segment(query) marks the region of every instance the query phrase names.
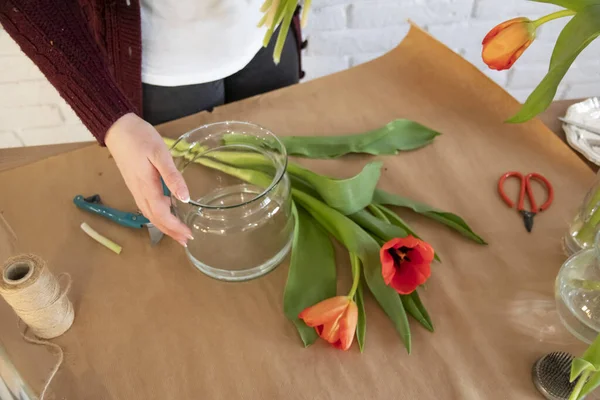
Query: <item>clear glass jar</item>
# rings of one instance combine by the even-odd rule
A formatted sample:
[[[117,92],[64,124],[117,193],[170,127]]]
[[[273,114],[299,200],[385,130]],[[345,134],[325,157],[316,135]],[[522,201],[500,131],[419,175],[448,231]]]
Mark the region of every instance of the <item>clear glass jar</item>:
[[[600,235],[596,235],[593,246],[575,253],[565,261],[559,272],[555,282],[555,295],[558,313],[565,327],[577,338],[589,344],[593,342],[600,332],[600,247],[599,243]]]
[[[287,154],[284,146],[273,133],[257,125],[243,122],[223,122],[203,126],[181,136],[170,148],[177,169],[182,173],[190,191],[191,201],[185,204],[172,195],[171,202],[175,214],[192,230],[193,240],[188,241],[187,254],[193,265],[206,274],[217,279],[229,281],[244,281],[264,275],[282,262],[291,248],[294,222],[292,213],[291,186],[286,170],[287,166]],[[259,183],[246,177],[258,175],[263,178]]]
[[[600,225],[600,172],[599,172],[593,185],[586,195],[583,202],[574,219],[569,226],[569,230],[563,239],[563,246],[567,255],[572,255],[580,250],[593,247],[596,233],[599,229]]]

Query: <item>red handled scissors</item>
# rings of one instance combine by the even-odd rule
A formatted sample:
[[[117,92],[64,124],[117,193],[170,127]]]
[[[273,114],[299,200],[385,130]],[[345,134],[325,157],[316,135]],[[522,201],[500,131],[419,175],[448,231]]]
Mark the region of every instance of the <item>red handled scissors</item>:
[[[554,197],[554,191],[550,182],[544,177],[537,173],[530,173],[524,176],[518,172],[508,172],[500,177],[498,184],[498,190],[501,197],[506,204],[511,208],[515,205],[506,195],[503,188],[505,180],[510,177],[516,177],[520,179],[521,183],[517,209],[523,217],[525,226],[528,232],[531,232],[533,225],[533,218],[536,214],[549,208],[553,201]],[[536,180],[544,185],[547,193],[546,201],[538,208],[537,204],[535,200],[531,186],[531,179]],[[529,211],[525,210],[524,204],[525,200],[525,195],[526,193],[531,207]]]

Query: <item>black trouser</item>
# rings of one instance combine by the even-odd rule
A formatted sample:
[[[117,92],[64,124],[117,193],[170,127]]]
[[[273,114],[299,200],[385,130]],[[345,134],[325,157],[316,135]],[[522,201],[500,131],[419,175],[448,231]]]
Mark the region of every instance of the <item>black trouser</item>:
[[[154,125],[180,118],[221,105],[298,83],[300,76],[300,54],[297,27],[291,26],[287,35],[280,62],[277,66],[273,60],[273,52],[279,30],[275,32],[267,48],[262,48],[244,69],[224,79],[206,83],[174,87],[164,87],[147,84],[143,84],[143,95],[144,119]]]

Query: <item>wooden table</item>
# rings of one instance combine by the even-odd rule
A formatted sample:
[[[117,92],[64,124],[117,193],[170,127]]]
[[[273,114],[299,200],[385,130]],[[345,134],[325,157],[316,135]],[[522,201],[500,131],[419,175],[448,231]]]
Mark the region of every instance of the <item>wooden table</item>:
[[[0,171],[17,167],[24,165],[46,158],[70,151],[76,150],[91,145],[95,145],[95,142],[82,142],[76,143],[36,146],[16,148],[0,149]],[[557,118],[564,115],[569,106],[582,100],[564,100],[555,102],[543,113],[539,117],[546,126],[566,143],[566,139],[565,134],[562,128],[562,124]],[[588,161],[578,153],[578,154],[594,171],[598,171],[599,167]]]

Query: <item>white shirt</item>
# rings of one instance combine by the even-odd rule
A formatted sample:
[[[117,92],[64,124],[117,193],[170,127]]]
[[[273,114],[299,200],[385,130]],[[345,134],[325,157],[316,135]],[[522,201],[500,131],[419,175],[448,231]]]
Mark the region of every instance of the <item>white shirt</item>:
[[[244,68],[261,48],[266,28],[256,28],[262,16],[260,10],[263,0],[141,0],[142,44],[142,82],[160,86],[177,86],[204,83],[224,78]]]

